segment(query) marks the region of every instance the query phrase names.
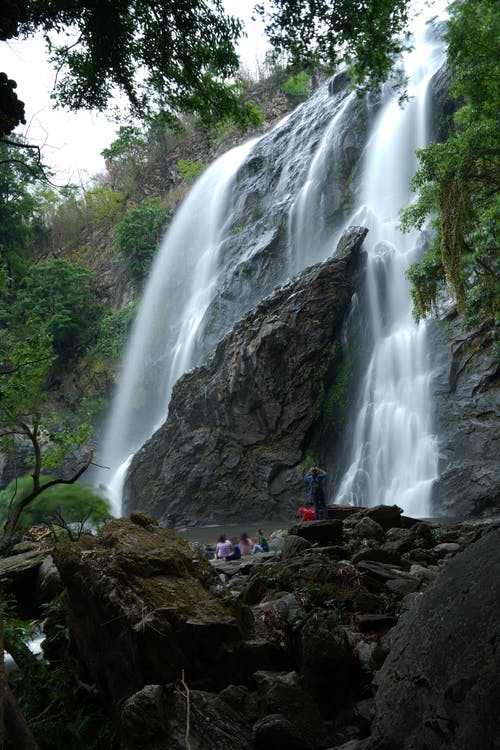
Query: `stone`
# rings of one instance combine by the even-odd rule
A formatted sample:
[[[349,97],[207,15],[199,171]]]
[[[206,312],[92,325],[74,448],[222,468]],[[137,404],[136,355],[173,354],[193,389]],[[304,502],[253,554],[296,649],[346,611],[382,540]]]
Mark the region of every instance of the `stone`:
[[[358,665],[350,647],[346,632],[339,624],[335,615],[320,610],[306,621],[300,631],[299,641],[296,646],[297,652],[298,669],[304,688],[314,696],[320,707],[332,710],[347,703],[358,677]]]
[[[335,545],[343,540],[343,522],[339,520],[330,520],[326,521],[318,521],[313,523],[293,526],[289,529],[289,534],[296,535],[313,543],[322,544],[329,542]]]
[[[398,528],[390,528],[386,534],[386,540],[381,549],[388,553],[392,553],[400,556],[406,552],[409,552],[414,546],[414,538],[410,529]]]
[[[499,366],[493,351],[495,333],[492,321],[487,320],[475,330],[463,331],[461,317],[453,313],[442,319],[429,321],[429,353],[435,369],[432,382],[436,432],[439,442],[439,478],[434,487],[432,499],[432,515],[437,517],[474,518],[489,517],[500,512],[500,433],[498,422],[500,397],[499,384]]]
[[[231,681],[234,665],[226,667],[226,657],[236,641],[242,642],[251,631],[253,620],[251,611],[232,597],[217,595],[217,574],[208,561],[186,542],[170,531],[156,526],[146,528],[127,519],[108,522],[98,537],[83,537],[77,542],[59,544],[53,555],[67,591],[69,604],[68,623],[79,658],[93,682],[99,689],[105,702],[116,706],[147,684],[161,684],[178,679],[183,669],[192,688],[200,681],[207,685],[207,675],[214,675],[219,682]],[[248,660],[246,665],[253,672],[259,662]],[[271,659],[266,655],[265,667]]]
[[[170,686],[147,685],[128,699],[124,704],[121,716],[121,750],[185,750],[188,718],[185,686],[179,682]],[[235,747],[245,750],[253,750],[250,727],[245,725],[240,714],[223,698],[218,695],[196,690],[189,690],[189,728],[188,737],[190,750],[230,750]]]
[[[393,645],[386,661],[376,677],[377,692],[375,697],[377,713],[372,730],[374,740],[384,747],[396,747],[402,750],[449,750],[481,750],[498,746],[500,734],[500,714],[498,710],[500,690],[500,632],[498,622],[500,607],[500,531],[495,529],[448,562],[438,579],[420,595],[412,608],[403,614],[393,632]]]
[[[385,586],[389,591],[402,597],[408,594],[413,593],[419,590],[422,581],[418,578],[412,576],[410,577],[395,579],[390,579],[385,582]]]
[[[285,560],[299,555],[312,547],[312,542],[302,537],[295,534],[290,534],[285,537],[282,553],[282,559]]]
[[[395,505],[390,506],[388,505],[379,505],[364,511],[363,515],[377,522],[382,527],[384,531],[388,531],[391,528],[401,526],[401,517],[403,513],[403,509]]]
[[[291,722],[302,738],[302,748],[317,748],[324,747],[325,739],[323,728],[323,720],[318,707],[312,697],[299,686],[287,684],[282,681],[276,681],[266,689],[261,690],[260,711],[266,715],[281,715]]]
[[[343,236],[333,257],[310,268],[263,300],[226,335],[203,364],[182,376],[174,386],[167,421],[135,455],[128,471],[124,491],[123,508],[126,513],[136,509],[145,510],[168,526],[219,519],[224,523],[248,521],[260,522],[267,517],[290,517],[297,505],[297,492],[304,489],[301,467],[304,441],[312,425],[320,369],[329,359],[361,271],[361,246],[367,230],[352,226]]]
[[[401,555],[396,550],[388,549],[388,545],[385,544],[381,547],[378,546],[374,547],[369,547],[358,552],[351,556],[351,562],[355,565],[364,560],[370,560],[385,563],[392,565],[401,565]]]
[[[366,539],[372,539],[380,541],[384,539],[385,534],[382,526],[371,518],[367,516],[356,523],[352,530],[355,536]]]
[[[387,629],[394,626],[398,619],[391,615],[375,614],[361,614],[355,616],[354,620],[358,626],[361,632],[369,632]]]
[[[264,717],[255,723],[252,738],[256,748],[260,750],[267,750],[273,747],[273,750],[305,750],[312,746],[304,744],[304,737],[295,723],[291,721],[281,714],[272,714]]]
[[[444,542],[446,543],[441,543],[437,545],[433,548],[433,552],[437,553],[441,557],[447,555],[452,555],[458,553],[462,549],[461,545],[456,543],[450,542]]]
[[[62,584],[60,574],[54,562],[53,558],[49,555],[41,563],[38,574],[37,591],[37,600],[42,603],[49,603],[62,589]]]
[[[399,566],[368,560],[362,560],[357,564],[358,569],[363,572],[365,571],[378,578],[384,581],[392,579],[403,578],[413,580],[413,577]]]

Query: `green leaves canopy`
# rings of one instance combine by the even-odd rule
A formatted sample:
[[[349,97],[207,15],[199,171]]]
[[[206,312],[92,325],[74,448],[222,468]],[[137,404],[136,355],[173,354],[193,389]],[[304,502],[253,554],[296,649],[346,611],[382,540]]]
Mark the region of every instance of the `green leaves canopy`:
[[[91,292],[92,273],[87,270],[62,259],[55,259],[31,267],[23,282],[18,294],[16,305],[26,320],[39,320],[45,323],[48,333],[52,336],[54,348],[57,354],[69,356],[75,353],[81,345],[87,341],[91,332],[91,323],[97,316],[97,304]]]
[[[113,94],[119,92],[127,96],[136,115],[142,116],[163,110],[176,114],[182,112],[196,112],[206,125],[230,113],[240,124],[253,116],[253,110],[242,103],[239,87],[226,81],[236,80],[239,64],[235,46],[242,32],[241,21],[225,14],[221,0],[211,2],[189,0],[114,0],[110,3],[100,0],[27,0],[25,13],[20,28],[22,33],[32,34],[41,28],[49,45],[53,60],[61,72],[53,95],[57,102],[72,109],[93,108],[104,110]],[[66,32],[75,29],[76,37],[66,44],[55,42],[51,32]]]
[[[474,324],[484,317],[498,318],[500,311],[500,255],[498,250],[500,242],[500,60],[497,41],[500,37],[500,6],[496,0],[462,0],[452,4],[446,36],[448,43],[448,62],[452,75],[452,94],[459,106],[445,142],[432,144],[419,152],[420,166],[412,184],[418,195],[417,202],[403,212],[403,227],[422,226],[429,215],[434,215],[434,241],[422,261],[411,266],[407,275],[412,283],[416,317],[424,317],[431,312],[444,285],[456,298],[458,309],[465,313],[469,322]]]
[[[405,34],[410,4],[409,0],[308,0],[270,0],[270,12],[266,11],[263,5],[257,6],[258,12],[267,19],[266,31],[275,52],[284,54],[288,63],[298,68],[322,65],[334,68],[341,60],[350,64],[352,77],[362,90],[386,80],[391,70],[395,56],[405,48]]]

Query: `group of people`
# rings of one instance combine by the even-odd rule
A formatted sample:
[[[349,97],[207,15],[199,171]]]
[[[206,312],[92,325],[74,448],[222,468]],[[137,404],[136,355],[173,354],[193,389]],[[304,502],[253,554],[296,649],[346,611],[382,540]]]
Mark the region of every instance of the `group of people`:
[[[235,560],[239,559],[244,555],[254,554],[258,552],[269,552],[269,545],[261,529],[257,530],[257,542],[253,541],[246,532],[242,533],[239,539],[235,538],[230,542],[224,534],[220,536],[216,546],[216,559]]]
[[[325,493],[324,482],[328,475],[326,471],[313,465],[303,479],[307,486],[312,507],[298,507],[297,514],[304,520],[327,520],[329,516]],[[261,529],[257,530],[257,542],[253,541],[246,532],[242,533],[239,539],[228,540],[225,534],[220,536],[216,546],[216,559],[235,560],[240,559],[243,555],[247,555],[269,551],[269,545]]]

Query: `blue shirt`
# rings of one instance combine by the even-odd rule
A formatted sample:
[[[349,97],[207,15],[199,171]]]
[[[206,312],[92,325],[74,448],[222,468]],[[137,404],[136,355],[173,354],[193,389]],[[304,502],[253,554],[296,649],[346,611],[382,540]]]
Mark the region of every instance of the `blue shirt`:
[[[304,477],[304,481],[305,481],[308,487],[309,493],[311,498],[313,498],[313,490],[312,488],[313,478],[311,474],[309,474]],[[324,497],[324,493],[323,480],[329,475],[325,472],[320,472],[317,476],[319,480],[322,492]]]

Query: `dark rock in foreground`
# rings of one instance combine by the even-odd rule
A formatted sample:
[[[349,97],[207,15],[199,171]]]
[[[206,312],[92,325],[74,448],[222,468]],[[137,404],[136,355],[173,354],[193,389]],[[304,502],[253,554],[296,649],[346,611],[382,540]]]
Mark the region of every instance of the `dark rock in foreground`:
[[[259,521],[267,517],[288,517],[297,504],[297,493],[303,491],[302,472],[297,466],[303,457],[304,442],[314,420],[314,406],[321,384],[321,372],[327,367],[358,279],[360,250],[367,229],[352,226],[341,238],[335,256],[308,269],[262,302],[224,338],[206,363],[183,376],[174,387],[167,421],[133,458],[126,481],[123,505],[125,513],[137,507],[146,510],[167,525],[238,520]]]
[[[498,671],[500,540],[500,521],[440,525],[403,517],[399,508],[381,506],[337,519],[296,525],[270,538],[272,552],[235,561],[208,561],[196,549],[143,513],[108,523],[98,537],[60,545],[54,555],[68,594],[67,624],[71,634],[70,648],[85,680],[96,687],[121,736],[121,750],[182,750],[189,745],[192,750],[229,750],[236,746],[253,750],[281,748],[288,750],[480,750],[499,746]]]
[[[449,562],[436,582],[400,620],[393,633],[393,644],[389,655],[377,678],[376,717],[372,733],[383,742],[378,746],[403,750],[449,750],[483,750],[500,747],[500,530],[496,529]]]

